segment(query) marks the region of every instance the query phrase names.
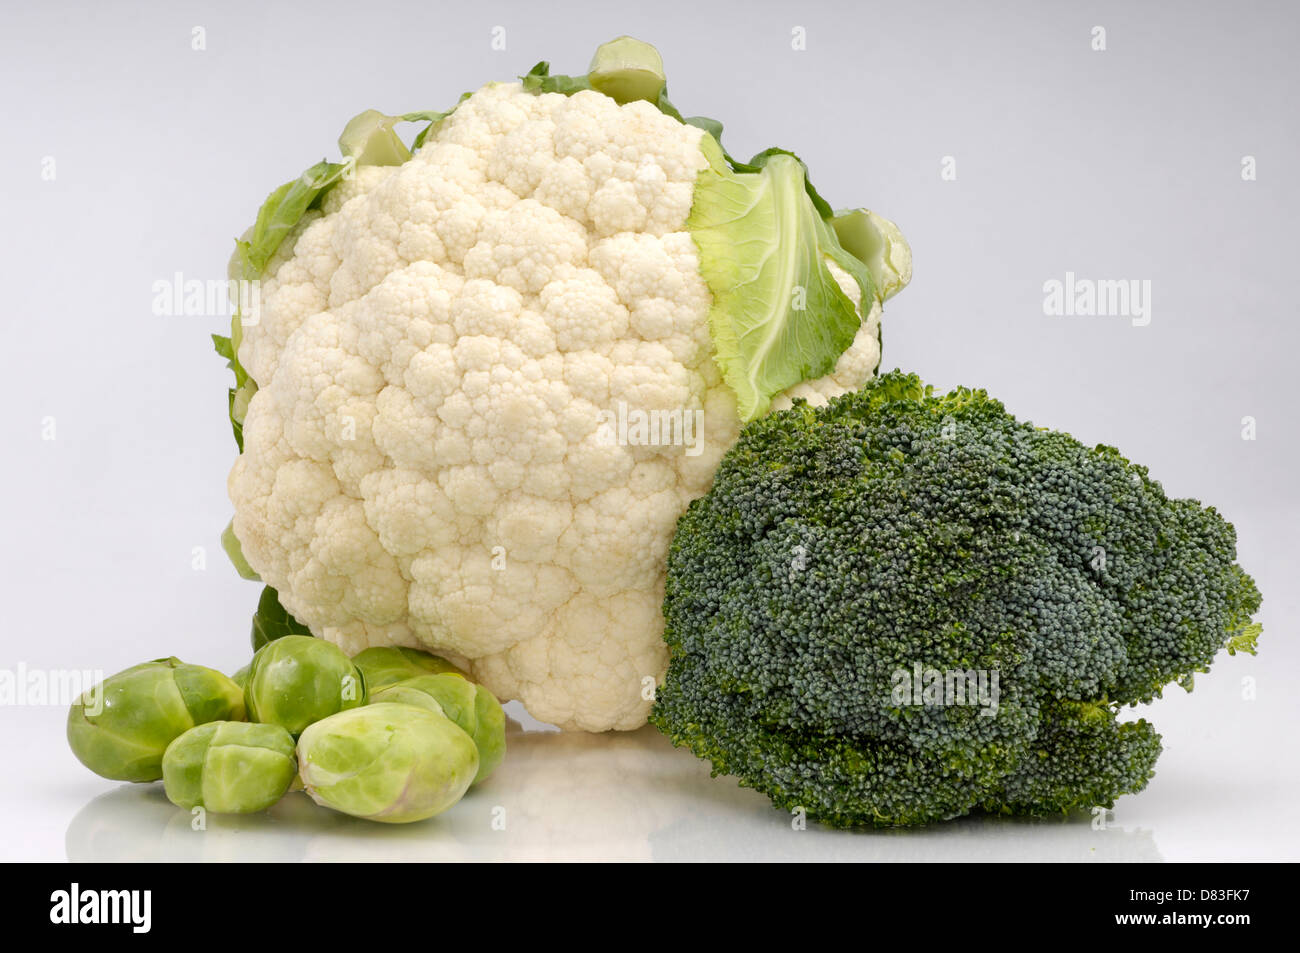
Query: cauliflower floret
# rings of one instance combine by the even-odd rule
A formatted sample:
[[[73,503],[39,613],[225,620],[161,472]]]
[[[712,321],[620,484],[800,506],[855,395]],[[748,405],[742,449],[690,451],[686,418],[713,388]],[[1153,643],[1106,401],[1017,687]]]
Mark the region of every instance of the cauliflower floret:
[[[622,106],[595,92],[534,95],[515,84],[490,84],[463,102],[410,160],[397,167],[362,168],[332,191],[282,244],[265,273],[259,322],[245,327],[238,357],[259,386],[244,417],[244,451],[230,473],[229,489],[244,555],[297,618],[350,652],[381,644],[417,645],[451,657],[502,699],[520,699],[534,716],[571,730],[633,729],[643,724],[667,661],[660,614],[665,560],[676,521],[690,501],[707,491],[717,462],[740,433],[735,400],[714,363],[707,317],[712,300],[687,228],[696,175],[706,164],[699,131],[640,101]],[[803,395],[816,404],[865,382],[878,364],[879,305],[874,305],[829,377],[800,384],[775,404]],[[668,413],[657,441],[640,439],[638,415]],[[832,264],[839,285],[859,305],[858,285]]]

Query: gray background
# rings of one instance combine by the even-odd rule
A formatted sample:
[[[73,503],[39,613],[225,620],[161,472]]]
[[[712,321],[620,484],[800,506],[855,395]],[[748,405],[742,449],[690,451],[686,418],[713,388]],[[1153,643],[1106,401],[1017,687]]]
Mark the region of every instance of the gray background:
[[[1298,246],[1296,6],[1280,3],[692,3],[614,4],[324,2],[307,3],[46,3],[0,12],[1,182],[5,352],[0,567],[6,611],[0,665],[115,669],[167,653],[231,669],[242,663],[257,587],[234,577],[216,540],[230,513],[223,482],[235,451],[225,419],[226,370],[207,342],[222,318],[154,316],[151,285],[161,278],[222,278],[232,239],[250,222],[266,191],[328,155],[346,118],[369,106],[392,112],[448,107],[462,91],[519,74],[544,57],[559,71],[581,73],[598,42],[628,32],[660,47],[678,107],[724,121],[730,150],[743,156],[775,143],[798,150],[833,205],[868,205],[900,223],[916,257],[913,284],[885,310],[885,366],[911,368],[939,387],[983,385],[1022,417],[1124,449],[1174,493],[1211,501],[1239,526],[1241,559],[1265,592],[1263,655],[1222,660],[1191,696],[1169,696],[1152,713],[1168,749],[1152,788],[1119,808],[1146,835],[1139,848],[1105,849],[1027,828],[963,828],[976,839],[889,841],[886,859],[962,857],[974,842],[986,856],[1101,856],[1296,857],[1294,634],[1297,434],[1292,374],[1298,348],[1294,280]],[[82,771],[61,746],[61,710],[0,708],[0,751],[28,766],[0,779],[0,857],[59,857],[85,857],[70,820],[138,826],[115,857],[147,854],[138,788],[79,809],[110,787]],[[589,837],[595,853],[659,856],[724,853],[774,823],[762,802],[720,780],[673,796],[679,816]],[[1044,317],[1043,283],[1072,271],[1085,278],[1150,279],[1153,320]],[[694,772],[690,757],[642,737],[620,741],[608,764],[656,763]],[[804,853],[844,856],[845,842],[816,835]],[[528,765],[561,765],[578,754],[536,750]],[[574,742],[589,765],[603,765],[598,740]],[[1240,701],[1242,676],[1258,679],[1258,701]],[[1242,156],[1256,156],[1258,181],[1241,180]],[[737,798],[744,824],[708,798]],[[1258,440],[1241,440],[1243,416],[1257,418]],[[1093,26],[1106,27],[1107,51],[1090,49]],[[940,179],[943,156],[956,158],[957,181]],[[191,50],[192,27],[206,28],[206,51]],[[806,29],[807,50],[791,50],[792,27]],[[336,855],[327,832],[308,856]],[[493,26],[505,27],[506,50],[490,48]],[[191,568],[195,546],[207,547],[206,571]],[[44,156],[58,163],[54,181],[41,179]],[[41,439],[47,416],[56,418],[57,440]],[[544,836],[535,856],[563,855]]]

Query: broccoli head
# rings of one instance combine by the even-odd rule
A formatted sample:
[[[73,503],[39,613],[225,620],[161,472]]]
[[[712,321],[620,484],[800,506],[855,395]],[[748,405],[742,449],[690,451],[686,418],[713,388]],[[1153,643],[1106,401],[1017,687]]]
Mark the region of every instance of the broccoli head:
[[[1121,707],[1152,700],[1172,681],[1187,687],[1221,650],[1254,652],[1260,594],[1236,562],[1234,529],[1211,507],[1166,497],[1160,485],[1110,446],[1086,447],[1067,435],[1018,421],[982,390],[958,389],[943,396],[897,370],[818,409],[803,403],[750,424],[719,467],[712,490],[682,516],[670,551],[664,612],[671,662],[650,718],[669,738],[786,808],[835,826],[921,824],[979,810],[1031,814],[1104,806],[1145,787],[1160,749],[1160,737],[1146,721],[1120,722]]]

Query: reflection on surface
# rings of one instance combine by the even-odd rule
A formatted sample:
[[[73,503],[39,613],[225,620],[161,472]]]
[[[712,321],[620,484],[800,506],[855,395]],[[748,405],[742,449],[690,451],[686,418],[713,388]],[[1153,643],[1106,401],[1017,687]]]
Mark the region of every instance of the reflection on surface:
[[[522,731],[516,727],[508,736],[508,755],[498,772],[443,815],[413,825],[384,825],[353,819],[317,806],[303,793],[290,794],[265,815],[207,817],[206,830],[192,830],[190,814],[169,804],[160,785],[123,785],[91,801],[72,819],[65,838],[69,861],[247,861],[668,860],[724,859],[743,860],[921,861],[1024,860],[1161,861],[1150,831],[1092,830],[1087,817],[1044,820],[974,818],[918,830],[842,832],[811,825],[799,831],[761,795],[739,788],[731,778],[710,779],[708,765],[673,747],[653,728],[596,735]]]

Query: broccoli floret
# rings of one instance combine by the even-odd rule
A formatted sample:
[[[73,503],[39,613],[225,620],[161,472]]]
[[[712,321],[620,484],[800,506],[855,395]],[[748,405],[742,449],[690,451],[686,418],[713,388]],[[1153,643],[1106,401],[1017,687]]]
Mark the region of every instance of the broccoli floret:
[[[1042,814],[1111,805],[1117,795],[1141,790],[1153,774],[1154,764],[1161,751],[1160,736],[1148,721],[1117,722],[1115,710],[1106,705],[1065,701],[1048,710],[1038,727],[1038,736],[1029,753],[1006,780],[997,796],[984,805],[988,810],[1024,814]]]
[[[1121,707],[1154,699],[1170,681],[1186,686],[1221,650],[1254,652],[1260,593],[1235,562],[1235,533],[1216,511],[1189,500],[1168,500],[1159,484],[1110,446],[1086,447],[1067,435],[1018,421],[983,391],[961,388],[943,396],[897,370],[819,409],[803,403],[750,424],[718,468],[713,488],[681,517],[670,552],[664,612],[671,662],[650,719],[668,736],[782,806],[836,826],[918,824],[982,810],[1034,814],[1102,805],[1145,787],[1160,749],[1159,735],[1145,722],[1118,722]],[[935,674],[942,680],[933,698],[921,690]]]

